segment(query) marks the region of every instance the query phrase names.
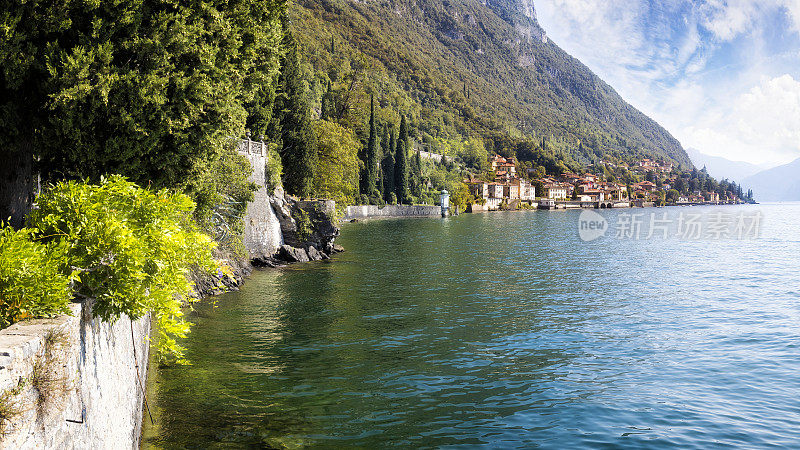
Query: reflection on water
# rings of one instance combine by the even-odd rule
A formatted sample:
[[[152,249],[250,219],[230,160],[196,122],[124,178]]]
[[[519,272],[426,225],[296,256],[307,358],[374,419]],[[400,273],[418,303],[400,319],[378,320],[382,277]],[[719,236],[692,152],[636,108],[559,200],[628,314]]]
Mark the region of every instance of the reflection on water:
[[[754,241],[617,240],[610,238],[584,243],[577,236],[577,210],[465,215],[445,220],[389,220],[346,225],[339,241],[349,250],[329,262],[311,263],[255,273],[241,291],[221,296],[215,309],[204,303],[191,316],[196,325],[185,343],[192,366],[161,369],[148,386],[157,424],[146,430],[144,446],[205,448],[210,446],[259,447],[491,446],[500,447],[631,446],[788,445],[800,441],[800,409],[793,394],[799,385],[800,283],[800,205],[736,207],[761,209],[764,215],[762,238]],[[602,211],[611,224],[620,211]]]

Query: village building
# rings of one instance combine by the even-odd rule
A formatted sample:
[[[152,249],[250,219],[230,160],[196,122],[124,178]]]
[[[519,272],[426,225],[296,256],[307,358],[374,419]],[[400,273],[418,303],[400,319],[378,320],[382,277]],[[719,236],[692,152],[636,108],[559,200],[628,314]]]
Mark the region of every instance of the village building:
[[[518,177],[515,165],[512,160],[507,159],[499,155],[494,155],[490,160],[491,167],[494,172],[495,178],[493,182],[486,182],[473,179],[463,180],[468,186],[472,195],[476,197],[484,200],[486,209],[492,210],[498,209],[503,201],[516,200],[530,202],[536,199],[536,191],[534,186],[528,181]]]
[[[641,181],[643,182],[636,183],[633,185],[634,191],[639,192],[652,192],[656,190],[656,185],[653,183],[649,181]]]
[[[519,184],[513,183],[508,183],[503,185],[503,197],[507,199],[516,200],[520,199]]]
[[[566,186],[560,183],[548,183],[543,186],[543,197],[551,199],[568,199],[568,190]]]
[[[536,196],[535,187],[529,182],[525,180],[520,179],[519,184],[520,200],[529,202],[535,200]]]

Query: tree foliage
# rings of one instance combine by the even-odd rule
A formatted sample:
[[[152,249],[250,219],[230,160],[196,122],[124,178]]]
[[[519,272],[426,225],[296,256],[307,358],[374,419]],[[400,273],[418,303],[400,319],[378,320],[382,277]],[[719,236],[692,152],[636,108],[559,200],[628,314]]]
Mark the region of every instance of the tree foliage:
[[[318,196],[335,200],[338,204],[354,204],[358,195],[359,167],[357,154],[360,144],[355,138],[351,131],[332,121],[320,120],[315,123],[316,133],[318,137],[318,157],[314,180],[314,190]]]
[[[395,187],[395,153],[396,141],[394,133],[387,124],[384,128],[383,137],[381,141],[383,148],[383,158],[381,162],[381,166],[383,175],[383,194],[385,202],[389,202],[393,193],[396,198]]]
[[[375,197],[377,193],[376,186],[378,167],[378,143],[377,128],[375,120],[374,101],[372,97],[370,107],[369,134],[367,145],[365,149],[363,162],[364,166],[361,176],[361,184],[360,189],[362,194],[365,194],[370,197]]]
[[[394,183],[396,196],[399,203],[409,203],[409,197],[408,162],[408,124],[404,115],[401,120],[395,155],[395,174]]]
[[[283,28],[279,19],[283,0],[261,0],[185,2],[142,0],[119,2],[77,2],[58,0],[51,2],[5,2],[0,11],[0,147],[32,144],[41,158],[42,174],[48,179],[88,177],[97,180],[101,174],[120,173],[138,183],[181,188],[198,201],[197,217],[207,217],[229,187],[221,179],[204,175],[238,155],[226,144],[231,136],[242,136],[249,118],[251,126],[262,128],[270,119]]]
[[[401,2],[332,2],[325,0],[304,0],[291,9],[306,58],[318,73],[320,95],[330,79],[334,91],[351,100],[350,115],[367,110],[358,105],[369,101],[366,92],[380,92],[380,106],[397,122],[401,111],[412,119],[418,141],[435,143],[459,141],[473,137],[486,141],[487,150],[499,152],[491,143],[498,134],[524,145],[503,146],[499,149],[515,152],[519,160],[534,161],[543,166],[545,157],[565,162],[559,169],[585,167],[602,159],[613,159],[629,162],[645,157],[668,160],[687,168],[692,165],[677,140],[655,122],[628,104],[610,87],[583,65],[552,43],[541,39],[544,33],[535,19],[528,18],[518,2],[503,1],[446,3],[424,0],[409,4]],[[359,120],[343,117],[344,125],[360,132]],[[327,44],[336,41],[335,53]],[[540,145],[543,137],[547,137],[547,146]],[[521,156],[520,151],[529,151],[527,158]]]
[[[280,125],[281,156],[283,167],[283,186],[287,193],[304,198],[312,197],[313,192],[314,169],[317,163],[316,139],[311,114],[311,101],[310,94],[301,65],[299,51],[291,31],[288,27],[288,19],[284,16],[286,27],[283,44],[286,51],[281,64],[279,91],[275,105]]]

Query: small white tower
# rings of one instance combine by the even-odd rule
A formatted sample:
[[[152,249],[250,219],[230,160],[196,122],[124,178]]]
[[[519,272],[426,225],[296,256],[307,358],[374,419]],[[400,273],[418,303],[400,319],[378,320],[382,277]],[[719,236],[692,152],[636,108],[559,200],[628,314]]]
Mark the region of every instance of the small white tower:
[[[445,189],[443,189],[440,194],[440,198],[441,212],[442,217],[446,217],[449,216],[449,201],[450,193]]]

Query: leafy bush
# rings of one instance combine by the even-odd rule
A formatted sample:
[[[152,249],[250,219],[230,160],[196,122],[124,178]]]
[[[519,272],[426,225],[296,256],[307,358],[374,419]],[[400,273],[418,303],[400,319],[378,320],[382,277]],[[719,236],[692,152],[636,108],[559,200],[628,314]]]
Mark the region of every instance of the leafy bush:
[[[28,229],[16,231],[11,228],[3,228],[0,232],[0,329],[23,319],[48,317],[69,313],[68,304],[72,297],[69,282],[70,278],[59,270],[60,259],[64,251],[57,245],[45,245],[32,239],[33,231]]]
[[[296,224],[298,236],[301,241],[305,241],[309,239],[313,232],[313,223],[311,218],[309,214],[304,210],[298,207],[292,211]]]
[[[188,189],[188,192],[194,192],[193,197],[198,206],[202,204],[209,206],[201,210],[195,209],[194,214],[195,219],[203,231],[214,237],[215,241],[226,250],[238,256],[247,255],[243,242],[244,223],[243,219],[248,203],[254,199],[254,192],[259,187],[248,180],[248,176],[252,171],[252,167],[247,159],[230,148],[218,161],[205,167],[194,176],[189,184],[195,183],[197,190]]]
[[[270,192],[280,185],[283,171],[281,158],[277,150],[277,145],[273,143],[270,143],[268,148],[266,168],[266,186]]]
[[[318,154],[317,166],[314,172],[314,190],[317,196],[332,199],[338,203],[353,204],[361,199],[358,194],[359,168],[359,160],[357,154],[360,145],[351,131],[334,122],[320,120],[315,123],[315,132],[317,136]]]
[[[174,359],[182,363],[182,349],[175,341],[175,337],[184,337],[190,326],[184,321],[181,307],[192,287],[187,277],[188,271],[194,267],[211,271],[220,267],[211,255],[215,245],[207,235],[199,231],[192,218],[195,204],[188,196],[164,189],[159,191],[143,189],[120,176],[102,178],[99,185],[73,181],[59,183],[37,198],[38,209],[33,212],[29,220],[43,242],[63,246],[64,255],[63,273],[73,273],[75,295],[80,298],[94,298],[93,314],[112,322],[124,313],[135,320],[151,310],[157,320],[159,336],[155,346],[163,363]]]

